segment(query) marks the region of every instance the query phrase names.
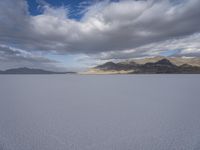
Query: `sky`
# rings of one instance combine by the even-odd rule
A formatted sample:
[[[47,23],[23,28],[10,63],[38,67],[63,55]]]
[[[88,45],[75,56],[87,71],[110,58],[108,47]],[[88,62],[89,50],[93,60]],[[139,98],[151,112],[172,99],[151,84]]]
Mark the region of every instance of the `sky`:
[[[142,57],[166,56],[181,57],[200,57],[200,1],[198,0],[2,0],[0,4],[0,70],[4,70],[10,68],[22,67],[37,68],[52,70],[77,71],[85,69],[107,61],[119,61]]]

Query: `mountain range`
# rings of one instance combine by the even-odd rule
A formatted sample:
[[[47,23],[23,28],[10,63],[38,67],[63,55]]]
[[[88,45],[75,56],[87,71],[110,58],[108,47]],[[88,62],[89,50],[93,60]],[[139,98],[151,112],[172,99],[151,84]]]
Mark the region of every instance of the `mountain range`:
[[[32,69],[24,67],[25,68],[19,68],[9,69],[4,71],[0,71],[0,74],[61,74],[76,73],[74,72],[58,72],[50,71],[39,69]]]
[[[127,61],[115,63],[113,62],[108,62],[90,69],[87,73],[90,74],[200,74],[200,63],[199,59],[193,59],[193,61],[192,62],[192,58],[168,58],[160,57],[157,57],[153,58],[137,59],[133,61]]]
[[[107,62],[105,63],[92,68],[85,72],[79,74],[200,74],[200,58],[193,58],[173,57],[153,57],[151,58],[147,58],[128,60],[120,62]],[[29,68],[23,67],[25,68],[18,68],[10,69],[3,71],[0,70],[0,74],[74,74],[77,72],[60,72],[50,71],[39,69],[35,69]]]

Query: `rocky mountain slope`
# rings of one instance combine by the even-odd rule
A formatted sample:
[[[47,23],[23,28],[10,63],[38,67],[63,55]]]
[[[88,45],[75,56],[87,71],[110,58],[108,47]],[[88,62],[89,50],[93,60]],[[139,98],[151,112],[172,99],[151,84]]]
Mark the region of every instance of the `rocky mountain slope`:
[[[186,64],[183,59],[182,61],[179,57],[178,59],[172,58],[168,59],[166,58],[158,59],[158,57],[155,59],[151,58],[150,60],[150,57],[148,62],[147,60],[149,59],[143,60],[131,61],[115,63],[113,62],[108,62],[104,64],[97,66],[89,70],[88,73],[95,74],[200,74],[200,64],[199,66],[197,62],[195,66],[194,63],[187,63],[189,62],[187,59]]]
[[[178,66],[185,64],[188,64],[194,66],[200,66],[200,58],[198,57],[166,57],[159,56],[155,57],[146,58],[138,59],[133,59],[132,61],[134,62],[139,64],[143,64],[151,62],[153,63],[154,61],[154,63],[158,61],[163,59],[167,59],[174,64]],[[131,61],[127,61],[130,63]]]

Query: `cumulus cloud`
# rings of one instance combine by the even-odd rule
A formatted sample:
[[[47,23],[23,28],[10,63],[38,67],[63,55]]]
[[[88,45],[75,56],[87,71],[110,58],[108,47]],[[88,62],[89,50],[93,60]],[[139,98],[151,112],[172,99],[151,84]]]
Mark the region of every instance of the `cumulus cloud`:
[[[132,54],[133,57],[158,54],[162,51],[172,49],[176,49],[177,45],[176,42],[178,42],[180,53],[175,55],[198,55],[199,51],[199,46],[189,39],[196,37],[200,30],[200,20],[198,19],[200,15],[200,0],[185,0],[181,1],[173,0],[121,0],[117,2],[107,0],[99,1],[83,9],[84,15],[79,21],[68,17],[70,10],[65,7],[56,8],[46,3],[40,4],[43,10],[42,14],[35,16],[31,16],[28,11],[28,6],[26,0],[7,0],[5,1],[0,1],[0,44],[10,45],[28,52],[41,51],[48,53],[52,52],[61,53],[80,54],[94,55],[99,54],[103,57],[124,58],[128,55]],[[185,43],[193,44],[190,48]]]

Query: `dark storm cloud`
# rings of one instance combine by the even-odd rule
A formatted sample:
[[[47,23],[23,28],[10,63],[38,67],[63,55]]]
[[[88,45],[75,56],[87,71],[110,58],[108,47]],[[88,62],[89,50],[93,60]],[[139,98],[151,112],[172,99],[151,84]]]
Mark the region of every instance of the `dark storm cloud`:
[[[93,55],[91,55],[91,58],[99,59],[99,60],[124,59],[128,59],[140,57],[150,57],[154,56],[163,55],[163,53],[170,56],[177,56],[196,57],[194,56],[199,57],[200,55],[200,33],[196,34],[194,34],[189,36],[185,36],[177,39],[170,39],[165,41],[157,42],[149,44],[142,46],[136,48],[131,50],[119,51],[103,52],[99,54]]]

